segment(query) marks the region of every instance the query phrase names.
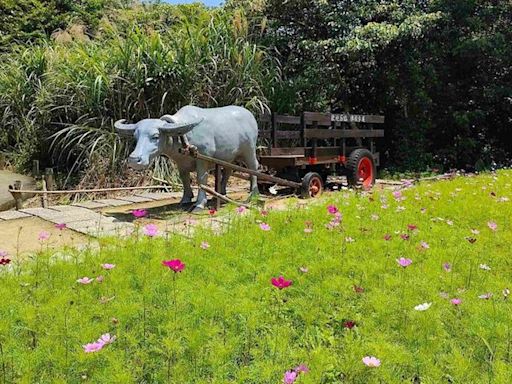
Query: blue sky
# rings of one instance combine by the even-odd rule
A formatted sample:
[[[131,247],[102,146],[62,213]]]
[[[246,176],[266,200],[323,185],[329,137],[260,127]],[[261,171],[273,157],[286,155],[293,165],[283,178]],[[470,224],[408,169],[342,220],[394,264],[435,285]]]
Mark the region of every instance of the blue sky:
[[[162,0],[165,2],[172,4],[183,4],[190,3],[199,2],[203,3],[208,6],[218,6],[221,2],[221,0]]]

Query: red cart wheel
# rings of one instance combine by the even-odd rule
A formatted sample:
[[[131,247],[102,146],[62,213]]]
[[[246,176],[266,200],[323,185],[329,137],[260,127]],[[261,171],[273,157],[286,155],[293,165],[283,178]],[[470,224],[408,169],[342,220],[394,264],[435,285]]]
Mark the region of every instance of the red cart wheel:
[[[308,172],[304,177],[302,181],[301,194],[301,198],[310,198],[318,196],[322,194],[324,186],[322,177],[318,173],[312,172]]]
[[[372,153],[366,149],[355,149],[350,155],[346,165],[348,172],[347,178],[350,185],[360,185],[365,189],[369,189],[374,185],[376,176],[376,169]]]

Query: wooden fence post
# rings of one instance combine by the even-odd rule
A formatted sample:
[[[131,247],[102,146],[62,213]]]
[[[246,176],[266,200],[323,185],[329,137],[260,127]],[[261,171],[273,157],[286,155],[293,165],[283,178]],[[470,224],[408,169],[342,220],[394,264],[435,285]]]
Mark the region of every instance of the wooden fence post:
[[[53,168],[46,168],[45,170],[45,174],[46,184],[47,190],[52,191],[55,189],[55,185],[54,172]]]
[[[11,190],[11,194],[15,201],[15,206],[16,210],[19,210],[23,208],[22,193],[18,192],[12,192]],[[18,191],[22,189],[22,183],[20,180],[16,180],[14,184],[14,186],[9,186],[10,189]]]

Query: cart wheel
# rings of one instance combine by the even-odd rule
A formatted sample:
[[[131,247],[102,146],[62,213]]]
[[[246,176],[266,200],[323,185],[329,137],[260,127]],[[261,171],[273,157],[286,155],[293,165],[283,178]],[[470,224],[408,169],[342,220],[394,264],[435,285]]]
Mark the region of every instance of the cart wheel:
[[[372,153],[366,149],[355,149],[350,155],[347,161],[346,167],[348,171],[347,178],[350,185],[359,185],[366,189],[370,188],[375,184],[376,169]]]
[[[308,198],[315,197],[321,195],[324,186],[322,177],[318,173],[312,172],[308,172],[304,177],[302,181],[301,194],[301,198]]]

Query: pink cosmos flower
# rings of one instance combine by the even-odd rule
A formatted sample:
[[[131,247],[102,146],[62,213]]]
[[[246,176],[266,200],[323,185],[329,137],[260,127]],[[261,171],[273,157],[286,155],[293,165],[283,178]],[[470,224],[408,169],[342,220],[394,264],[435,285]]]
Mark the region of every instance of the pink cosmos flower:
[[[447,262],[443,264],[443,269],[447,272],[451,272],[452,268],[450,263]]]
[[[41,231],[38,236],[38,240],[41,241],[45,241],[49,239],[50,237],[50,233],[46,231]]]
[[[85,345],[83,345],[84,351],[85,353],[89,353],[96,352],[100,350],[104,347],[105,344],[100,342],[96,342],[92,343],[89,343]]]
[[[286,384],[292,384],[296,381],[297,377],[297,372],[290,370],[291,371],[286,371],[283,378],[283,383]]]
[[[362,361],[366,366],[371,367],[378,367],[381,365],[381,361],[377,358],[373,356],[365,356],[362,360]]]
[[[268,211],[267,210],[263,210],[259,213],[263,216],[267,216],[268,215]]]
[[[101,264],[101,267],[106,270],[110,270],[116,267],[116,265],[114,264],[104,263],[106,264]]]
[[[384,236],[384,240],[387,241],[391,240],[392,236],[389,234],[385,234]]]
[[[100,275],[97,277],[96,276],[96,280],[98,283],[102,283],[104,279],[104,276]]]
[[[148,213],[149,212],[145,209],[134,209],[136,210],[132,210],[131,214],[136,218],[140,218],[145,217]]]
[[[310,369],[304,364],[301,364],[295,368],[296,373],[297,372],[308,373]]]
[[[92,283],[95,280],[93,279],[88,277],[84,277],[82,278],[81,278],[77,280],[76,281],[81,284],[85,284],[84,285]]]
[[[421,241],[420,243],[420,247],[423,249],[429,249],[430,247],[428,243],[424,241]]]
[[[399,190],[392,192],[394,198],[397,200],[399,200],[403,198],[402,194],[403,193]]]
[[[306,273],[308,272],[308,268],[306,267],[300,267],[299,270],[301,273]]]
[[[271,280],[271,284],[281,290],[282,289],[287,288],[292,285],[292,280],[287,280],[282,276],[277,277],[279,278],[272,278]]]
[[[182,260],[178,259],[174,259],[172,260],[164,261],[161,263],[165,266],[166,266],[175,272],[175,273],[180,272],[185,268],[185,264],[180,261]]]
[[[338,208],[336,206],[332,205],[328,205],[327,208],[327,210],[329,214],[333,214],[333,215],[339,212]]]
[[[67,229],[67,225],[64,223],[58,223],[54,225],[55,228],[61,230],[61,231],[65,229],[66,227]]]
[[[0,257],[6,257],[8,254],[8,252],[4,250],[0,250]]]
[[[490,293],[486,293],[478,296],[480,299],[484,299],[486,300],[490,299],[493,295],[493,294],[489,292]]]
[[[456,306],[460,305],[462,302],[462,300],[458,298],[454,298],[450,300],[451,304],[455,305]]]
[[[356,323],[357,322],[350,320],[343,322],[343,327],[349,329],[355,328],[353,327],[356,326]]]
[[[264,231],[270,231],[271,229],[271,228],[268,224],[264,223],[260,223],[259,227]]]
[[[217,213],[216,209],[210,209],[209,211],[209,215],[212,216],[216,214]]]
[[[408,230],[413,231],[417,229],[418,227],[416,225],[412,224],[408,224],[407,226]]]
[[[405,268],[412,264],[412,260],[408,258],[401,257],[400,259],[396,259],[397,263],[404,268]]]
[[[202,241],[200,247],[205,250],[209,248],[210,246],[208,242],[204,241]]]
[[[496,223],[493,221],[489,221],[487,224],[489,228],[493,231],[496,231],[498,227],[497,223]]]
[[[239,214],[242,214],[246,211],[246,207],[244,206],[240,206],[236,208],[236,212]]]
[[[411,237],[407,234],[404,233],[399,236],[404,240],[407,240]]]
[[[103,342],[104,345],[107,345],[112,343],[116,340],[116,336],[112,336],[108,333],[104,334],[103,334],[98,341],[99,342]]]
[[[154,224],[148,224],[143,227],[144,234],[149,237],[153,237],[157,235],[158,233],[158,227]]]

